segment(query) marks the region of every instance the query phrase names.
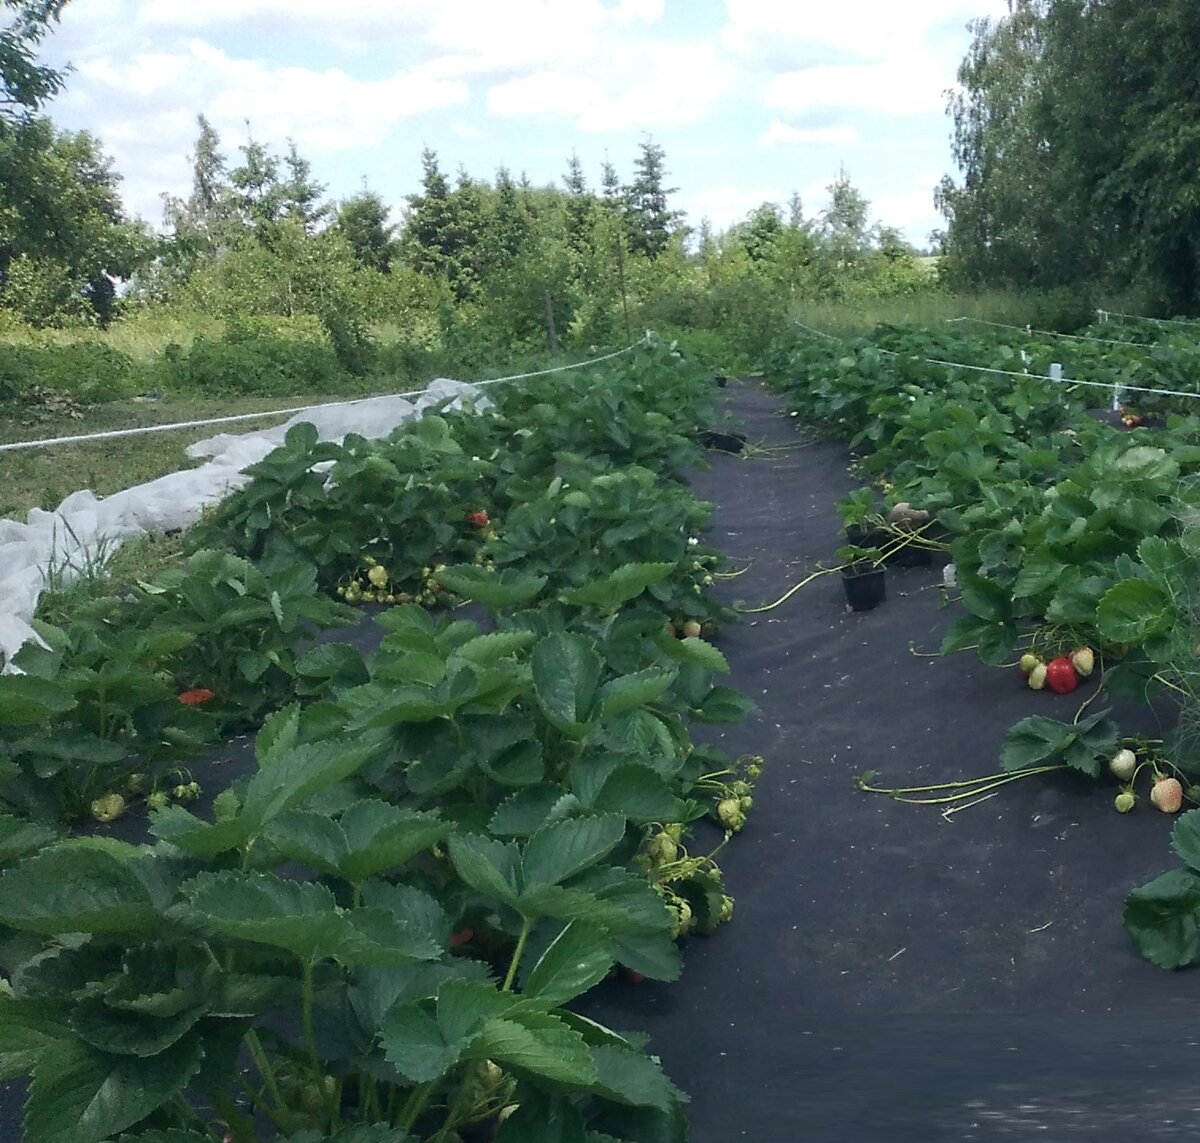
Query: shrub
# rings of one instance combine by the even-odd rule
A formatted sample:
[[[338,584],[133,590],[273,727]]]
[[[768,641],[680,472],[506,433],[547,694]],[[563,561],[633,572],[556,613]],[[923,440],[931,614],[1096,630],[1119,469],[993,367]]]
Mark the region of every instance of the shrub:
[[[324,344],[272,336],[254,336],[239,328],[234,327],[221,339],[198,338],[187,348],[174,343],[165,348],[161,368],[165,387],[193,395],[285,396],[308,393],[332,393],[352,387],[354,381],[339,365],[333,350]]]
[[[37,386],[66,392],[83,401],[92,402],[110,401],[135,394],[145,385],[146,374],[130,357],[106,344],[94,340],[37,347],[0,345],[0,398],[15,398]]]

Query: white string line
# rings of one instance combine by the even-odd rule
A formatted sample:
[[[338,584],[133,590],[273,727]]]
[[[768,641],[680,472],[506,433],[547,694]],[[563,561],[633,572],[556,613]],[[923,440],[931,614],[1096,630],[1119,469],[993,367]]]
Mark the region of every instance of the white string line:
[[[948,323],[970,322],[996,328],[1061,339],[1102,344],[1148,348],[1158,348],[1161,343],[1144,343],[1072,335],[1039,329],[1029,326],[1020,326],[988,321],[968,316],[944,320]]]
[[[807,325],[797,320],[793,319],[793,324],[800,328],[818,336],[824,337],[832,340],[845,341],[845,338],[815,328]]]
[[[40,440],[0,444],[0,452],[12,451],[141,435],[271,418],[335,407],[342,407],[390,398],[402,398],[419,397],[430,392],[427,387],[413,392],[381,395],[278,410],[241,414],[183,422],[44,439]],[[506,382],[554,374],[600,363],[630,351],[642,342],[636,342],[624,348],[590,360],[549,369],[466,383],[478,388]],[[447,394],[447,400],[455,398]]]
[[[879,353],[907,360],[1002,376],[1037,380],[1064,385],[1081,385],[1125,392],[1130,391],[1165,396],[1192,398],[1200,398],[1200,392],[1191,392],[1157,389],[1118,383],[1090,381],[1064,377],[1058,380],[1039,374],[1011,371],[942,360],[908,356],[876,346],[869,346]],[[843,339],[796,322],[798,326],[818,335],[839,340]]]
[[[1195,321],[1187,321],[1172,319],[1162,319],[1116,312],[1102,309],[1095,311],[1103,317],[1118,317],[1161,324],[1174,325],[1197,329],[1199,324]]]
[[[1026,372],[1022,373],[941,360],[914,357],[908,359],[955,368],[1017,378],[1032,379],[1047,382],[1057,385],[1081,385],[1125,392],[1138,392],[1163,396],[1191,398],[1200,398],[1200,392],[1190,392],[1158,389],[1118,383],[1091,381],[1064,377],[1058,380],[1039,374]],[[895,356],[902,356],[891,351],[880,350]]]

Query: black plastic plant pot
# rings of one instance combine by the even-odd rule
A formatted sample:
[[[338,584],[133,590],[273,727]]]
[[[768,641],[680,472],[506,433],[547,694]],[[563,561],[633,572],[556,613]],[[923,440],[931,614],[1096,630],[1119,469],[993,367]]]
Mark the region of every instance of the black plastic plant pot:
[[[889,533],[883,529],[871,528],[865,528],[859,525],[848,525],[845,530],[846,537],[849,544],[861,548],[868,548],[881,549],[887,546],[890,538]]]
[[[888,563],[901,568],[926,567],[932,565],[932,551],[928,548],[920,546],[914,543],[908,543],[897,549],[886,558]]]
[[[747,439],[744,434],[723,432],[712,430],[705,430],[698,433],[697,440],[704,448],[738,454],[743,450]]]
[[[886,600],[886,572],[884,568],[865,563],[852,565],[843,570],[843,584],[847,600],[852,610],[856,612],[872,610]]]

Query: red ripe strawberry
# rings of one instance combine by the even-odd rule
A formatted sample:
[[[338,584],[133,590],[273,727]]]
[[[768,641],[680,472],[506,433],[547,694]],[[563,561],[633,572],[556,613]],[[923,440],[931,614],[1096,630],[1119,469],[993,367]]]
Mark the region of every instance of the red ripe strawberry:
[[[471,511],[466,516],[467,522],[477,529],[482,529],[487,527],[489,523],[489,516],[485,510]]]
[[[1053,692],[1060,694],[1066,694],[1075,690],[1078,684],[1078,677],[1075,669],[1070,659],[1062,656],[1051,661],[1047,666],[1046,683]]]
[[[645,981],[645,975],[627,966],[621,966],[623,974],[628,981],[635,984],[639,984]]]
[[[469,928],[465,928],[460,930],[453,932],[449,940],[449,947],[453,948],[467,943],[473,939],[475,933]]]

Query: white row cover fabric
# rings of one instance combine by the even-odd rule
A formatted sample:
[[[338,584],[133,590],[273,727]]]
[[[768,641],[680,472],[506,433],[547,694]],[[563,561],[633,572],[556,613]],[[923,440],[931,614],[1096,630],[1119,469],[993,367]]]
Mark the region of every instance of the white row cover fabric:
[[[492,404],[470,384],[439,377],[416,402],[401,397],[387,396],[333,405],[296,414],[278,427],[242,434],[223,433],[192,445],[186,451],[191,458],[208,458],[206,463],[102,498],[87,489],[70,494],[54,511],[31,509],[25,522],[0,519],[0,658],[4,663],[1,673],[17,672],[11,658],[26,641],[39,639],[29,622],[50,577],[66,584],[104,564],[127,538],[149,532],[183,529],[198,521],[205,507],[218,502],[250,481],[245,471],[281,444],[289,428],[304,421],[314,424],[322,440],[340,441],[349,433],[378,439],[437,404],[454,409],[467,405],[481,411]]]

